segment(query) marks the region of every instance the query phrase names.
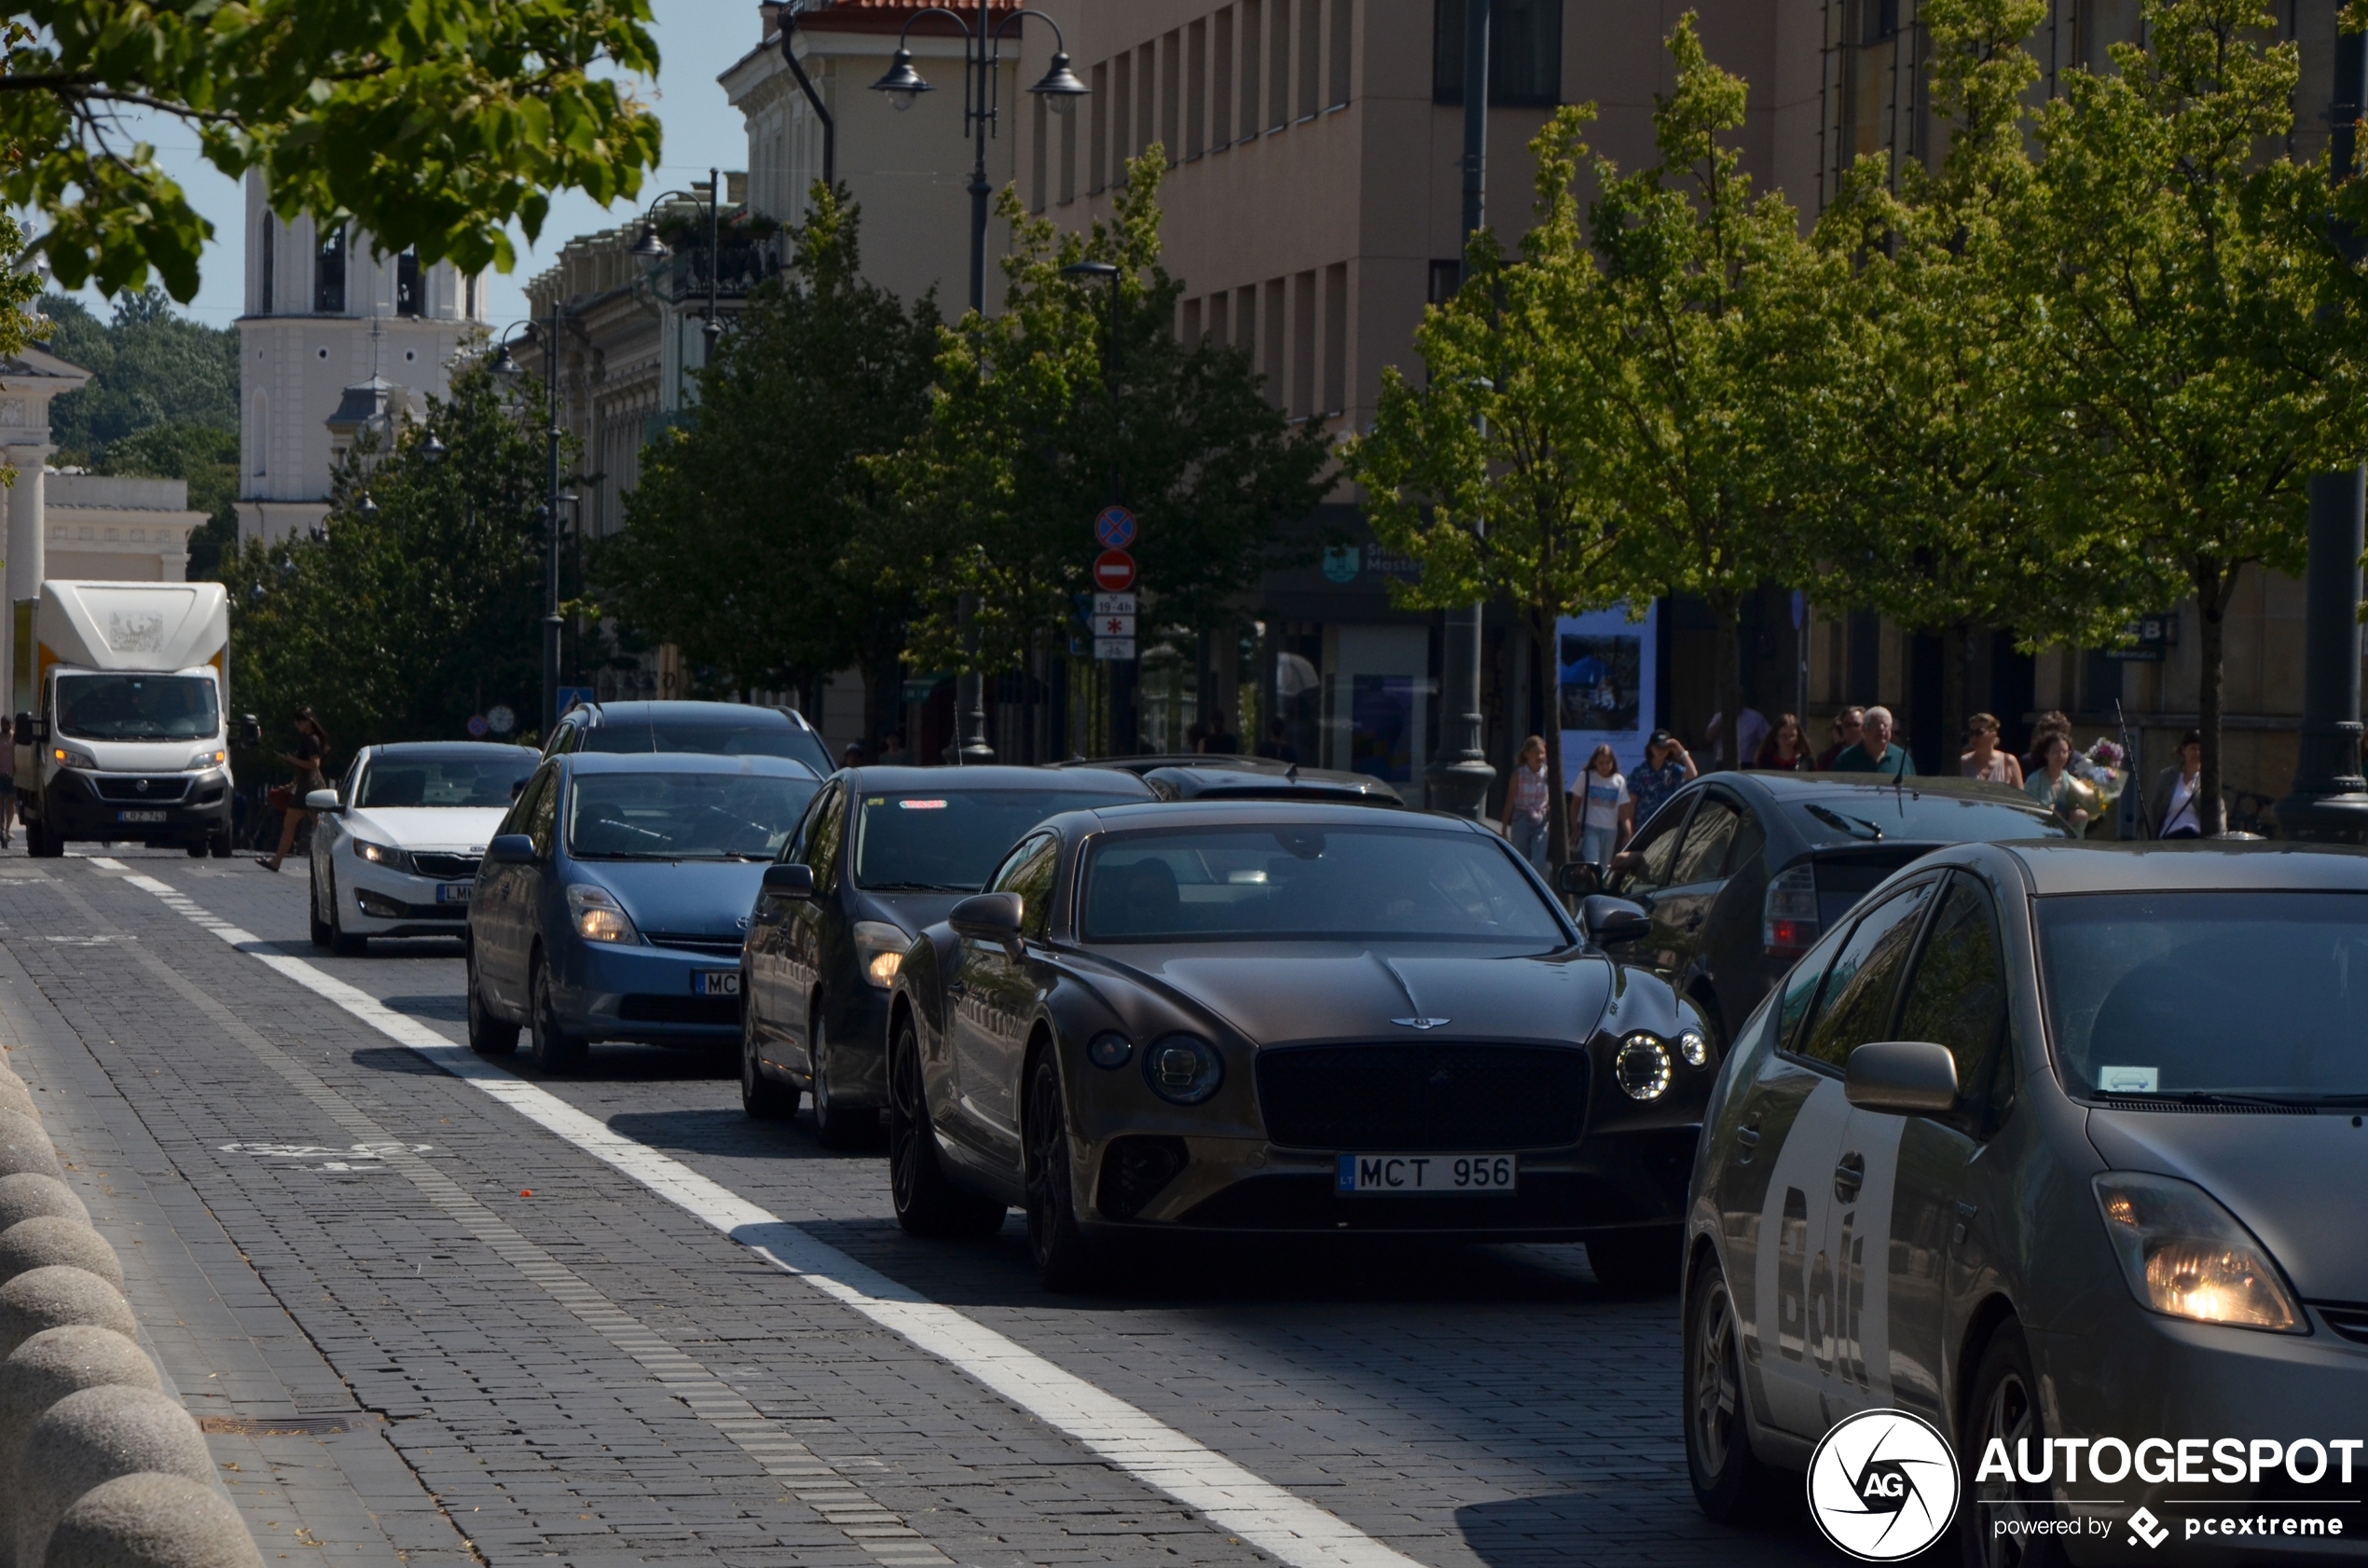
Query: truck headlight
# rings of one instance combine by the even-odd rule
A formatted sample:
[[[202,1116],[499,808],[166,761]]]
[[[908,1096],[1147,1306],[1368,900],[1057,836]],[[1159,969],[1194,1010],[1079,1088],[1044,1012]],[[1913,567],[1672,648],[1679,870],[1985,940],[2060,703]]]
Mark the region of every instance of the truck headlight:
[[[2109,1237],[2133,1295],[2142,1306],[2164,1315],[2278,1332],[2306,1333],[2306,1327],[2274,1260],[2240,1221],[2199,1186],[2178,1178],[2144,1173],[2107,1172],[2092,1178]]]
[[[400,872],[407,872],[411,869],[408,853],[397,847],[382,845],[357,837],[351,841],[353,853],[362,860]]]
[[[51,749],[52,761],[59,765],[95,770],[98,766],[95,758],[76,748],[62,745],[53,745]]]
[[[892,985],[901,969],[902,957],[913,940],[901,928],[890,923],[876,921],[855,922],[852,932],[860,971],[870,984],[885,990]]]
[[[640,935],[620,904],[608,891],[596,886],[578,884],[568,886],[565,891],[572,924],[580,936],[588,941],[611,943],[638,943]]]
[[[196,752],[185,765],[185,771],[204,771],[224,765],[227,760],[227,751],[219,749],[207,749]]]

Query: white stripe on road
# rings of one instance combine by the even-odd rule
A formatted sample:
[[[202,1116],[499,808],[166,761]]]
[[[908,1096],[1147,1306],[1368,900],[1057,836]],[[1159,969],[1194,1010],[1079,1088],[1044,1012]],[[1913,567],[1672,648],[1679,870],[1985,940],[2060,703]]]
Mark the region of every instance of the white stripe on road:
[[[179,889],[109,859],[92,856],[90,864],[112,872],[279,972],[704,1221],[778,1267],[957,1369],[1123,1470],[1294,1568],[1421,1568],[1415,1561],[980,1323],[895,1281],[737,1194],[668,1155],[618,1134],[602,1121],[449,1040],[425,1025],[202,909]]]

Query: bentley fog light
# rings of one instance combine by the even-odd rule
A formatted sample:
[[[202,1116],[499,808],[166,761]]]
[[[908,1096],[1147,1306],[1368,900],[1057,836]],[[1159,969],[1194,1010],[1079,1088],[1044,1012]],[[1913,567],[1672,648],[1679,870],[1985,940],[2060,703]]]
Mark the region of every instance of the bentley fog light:
[[[2092,1179],[2110,1239],[2133,1294],[2141,1304],[2164,1315],[2279,1332],[2306,1332],[2299,1311],[2266,1250],[2236,1217],[2201,1188],[2182,1179],[2151,1174],[2108,1172]]]
[[[1707,1038],[1701,1031],[1688,1027],[1678,1036],[1679,1053],[1689,1066],[1700,1068],[1707,1064],[1709,1055]]]
[[[1172,1034],[1154,1040],[1145,1054],[1145,1075],[1152,1090],[1163,1098],[1177,1105],[1196,1105],[1211,1097],[1221,1083],[1223,1073],[1222,1060],[1209,1043],[1191,1035]]]
[[[1625,1038],[1615,1059],[1615,1077],[1625,1093],[1635,1101],[1647,1102],[1657,1099],[1670,1087],[1673,1063],[1666,1046],[1653,1035],[1639,1032]]]
[[[1126,1036],[1114,1032],[1105,1032],[1095,1035],[1089,1043],[1087,1054],[1094,1065],[1104,1069],[1115,1069],[1122,1066],[1133,1057],[1133,1042]]]

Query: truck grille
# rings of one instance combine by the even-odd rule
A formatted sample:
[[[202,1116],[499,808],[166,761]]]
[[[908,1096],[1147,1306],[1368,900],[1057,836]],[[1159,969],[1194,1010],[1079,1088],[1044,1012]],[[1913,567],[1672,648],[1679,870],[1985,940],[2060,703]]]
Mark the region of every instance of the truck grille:
[[[190,780],[187,776],[124,776],[92,775],[91,781],[99,798],[112,802],[151,805],[170,805],[179,803],[187,792]]]
[[[479,866],[479,857],[455,853],[414,851],[412,860],[420,874],[439,880],[455,881],[474,879]]]
[[[1260,1096],[1269,1139],[1288,1147],[1349,1151],[1470,1151],[1556,1148],[1576,1143],[1582,1135],[1588,1091],[1588,1059],[1581,1050],[1561,1047],[1411,1042],[1289,1047],[1261,1051],[1255,1065]]]

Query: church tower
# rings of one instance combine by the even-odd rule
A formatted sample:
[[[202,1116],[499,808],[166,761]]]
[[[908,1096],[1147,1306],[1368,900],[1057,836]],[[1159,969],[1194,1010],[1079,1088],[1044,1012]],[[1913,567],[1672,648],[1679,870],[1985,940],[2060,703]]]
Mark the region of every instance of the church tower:
[[[375,255],[368,235],[351,228],[323,234],[310,216],[282,223],[268,207],[262,172],[246,176],[245,312],[239,321],[242,369],[241,539],[276,541],[319,525],[327,511],[334,463],[353,434],[351,411],[365,401],[392,422],[425,416],[427,398],[446,395],[456,356],[484,339],[487,290],[481,278],[462,275],[448,261],[423,268],[413,254]]]

